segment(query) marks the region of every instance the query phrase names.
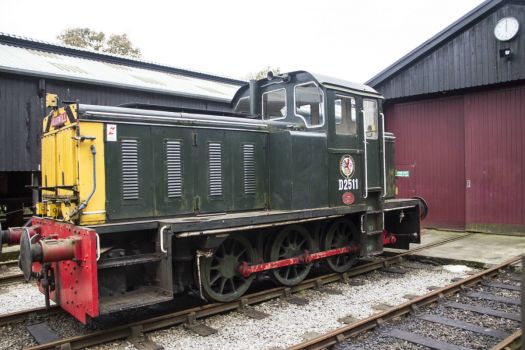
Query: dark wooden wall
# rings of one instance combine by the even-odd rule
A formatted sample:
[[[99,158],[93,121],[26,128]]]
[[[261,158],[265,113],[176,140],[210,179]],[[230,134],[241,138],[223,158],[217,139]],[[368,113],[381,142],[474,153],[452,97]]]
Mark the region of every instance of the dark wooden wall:
[[[508,3],[485,16],[480,18],[479,21],[424,57],[411,63],[404,69],[373,87],[382,93],[388,100],[462,89],[525,79],[525,2],[519,3]],[[494,36],[494,28],[498,20],[507,16],[515,16],[520,23],[520,30],[516,38],[508,42],[499,42]],[[504,48],[511,48],[513,55],[511,59],[499,57],[499,51]]]
[[[40,144],[41,124],[44,112],[42,106],[44,99],[39,97],[39,79],[35,77],[28,77],[0,72],[0,172],[30,172],[39,171],[40,157]],[[134,102],[179,107],[220,110],[230,110],[229,104],[199,99],[195,99],[101,86],[52,80],[45,80],[45,88],[47,92],[57,93],[62,100],[77,100],[81,103],[116,106],[121,104]]]

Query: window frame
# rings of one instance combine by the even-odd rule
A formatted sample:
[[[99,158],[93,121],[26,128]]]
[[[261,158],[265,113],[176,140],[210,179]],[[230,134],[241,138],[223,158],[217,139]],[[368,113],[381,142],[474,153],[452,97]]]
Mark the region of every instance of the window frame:
[[[358,118],[357,99],[355,96],[344,94],[334,91],[333,97],[334,113],[334,126],[335,126],[334,130],[336,135],[343,136],[349,136],[356,137],[358,134]],[[351,134],[342,134],[337,132],[338,125],[342,125],[344,120],[341,113],[341,123],[338,124],[336,118],[335,101],[339,99],[350,99],[353,103],[353,107],[351,106],[350,117],[350,121],[355,124],[355,132]],[[355,114],[355,120],[352,120],[352,110]]]
[[[365,132],[364,136],[366,140],[379,140],[379,104],[377,99],[367,98],[363,98],[362,103],[363,103],[362,107],[363,113],[363,121]],[[367,133],[367,129],[366,131],[367,124],[365,112],[365,103],[366,101],[370,101],[374,103],[375,103],[376,108],[375,109],[376,113],[375,115],[376,129],[375,131],[376,137],[369,137],[366,135]]]
[[[288,115],[288,110],[287,93],[286,88],[282,87],[281,88],[270,90],[263,93],[262,92],[261,99],[261,108],[262,120],[267,120],[271,121],[280,120],[286,119]],[[282,117],[275,118],[271,118],[269,119],[265,118],[264,97],[266,95],[270,93],[279,91],[283,89],[285,100],[284,98],[285,106],[285,112],[286,114]]]
[[[244,96],[240,98],[239,98],[233,109],[233,110],[235,113],[244,114],[243,112],[236,112],[237,107],[238,107],[242,100],[243,100],[247,99],[249,104],[250,97],[248,96]],[[249,110],[250,106],[248,104],[248,113],[246,114],[250,114]]]
[[[325,107],[325,100],[326,100],[324,92],[322,88],[314,81],[307,81],[309,82],[300,83],[295,85],[293,93],[294,101],[293,109],[295,118],[296,117],[302,119],[307,129],[312,129],[322,128],[326,124]],[[297,109],[297,105],[296,103],[297,99],[296,94],[296,88],[302,86],[312,84],[313,84],[317,87],[320,92],[322,98],[322,102],[320,104],[321,106],[320,111],[322,111],[322,115],[323,123],[315,126],[309,126],[304,117],[303,116],[296,113]]]

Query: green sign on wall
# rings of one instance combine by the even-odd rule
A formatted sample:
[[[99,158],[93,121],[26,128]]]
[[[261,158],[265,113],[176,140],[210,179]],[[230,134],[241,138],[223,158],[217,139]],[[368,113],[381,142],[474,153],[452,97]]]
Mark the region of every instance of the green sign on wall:
[[[396,170],[396,177],[410,177],[410,171],[408,170]]]

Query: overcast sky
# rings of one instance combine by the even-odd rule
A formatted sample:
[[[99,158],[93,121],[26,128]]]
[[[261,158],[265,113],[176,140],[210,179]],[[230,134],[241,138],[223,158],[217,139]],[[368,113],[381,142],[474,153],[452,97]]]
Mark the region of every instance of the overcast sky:
[[[144,59],[183,68],[242,78],[267,66],[280,67],[282,71],[303,69],[358,82],[364,82],[481,3],[481,0],[415,0],[381,1],[377,0],[345,1],[326,0],[314,1],[269,0],[209,1],[196,0],[186,1],[113,1],[109,0],[71,1],[56,0],[52,1],[0,0],[0,31],[46,41],[56,41],[56,35],[68,27],[88,27],[108,33],[127,33],[135,45],[141,49]]]

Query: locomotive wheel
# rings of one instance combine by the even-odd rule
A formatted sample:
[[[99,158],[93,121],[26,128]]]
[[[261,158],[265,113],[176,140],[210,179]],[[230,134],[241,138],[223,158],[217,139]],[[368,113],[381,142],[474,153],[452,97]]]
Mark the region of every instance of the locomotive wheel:
[[[255,277],[255,273],[246,279],[239,273],[239,267],[242,262],[252,263],[255,259],[255,252],[250,242],[245,238],[238,236],[229,237],[217,248],[212,257],[201,259],[200,265],[201,273],[202,293],[206,299],[221,302],[228,302],[239,298],[246,292]]]
[[[297,225],[292,225],[284,228],[276,235],[272,241],[270,249],[270,261],[281,260],[304,255],[305,251],[312,251],[314,246],[313,240],[309,232],[303,226]],[[292,286],[298,284],[306,278],[313,264],[309,264],[299,264],[287,266],[277,269],[272,270],[272,277],[279,283],[286,286]]]
[[[332,224],[324,236],[322,244],[323,250],[327,250],[345,247],[349,245],[357,243],[358,233],[354,225],[350,220],[344,219],[339,219]],[[357,254],[342,254],[327,258],[325,261],[326,267],[331,271],[341,273],[346,271],[351,268],[357,259]]]

